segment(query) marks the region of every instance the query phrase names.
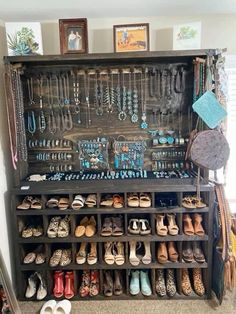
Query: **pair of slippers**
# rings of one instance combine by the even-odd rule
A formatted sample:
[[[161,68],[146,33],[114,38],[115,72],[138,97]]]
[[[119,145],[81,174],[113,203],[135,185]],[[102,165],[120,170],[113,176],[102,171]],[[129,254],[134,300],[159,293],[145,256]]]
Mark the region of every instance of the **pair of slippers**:
[[[71,302],[68,300],[63,300],[57,303],[55,300],[48,300],[43,306],[40,311],[40,314],[70,314],[71,312]]]

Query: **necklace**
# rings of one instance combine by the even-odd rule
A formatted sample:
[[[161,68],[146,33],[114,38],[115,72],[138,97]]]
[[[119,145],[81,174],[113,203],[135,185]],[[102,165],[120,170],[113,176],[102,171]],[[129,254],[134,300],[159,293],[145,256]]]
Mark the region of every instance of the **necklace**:
[[[36,123],[34,111],[32,110],[33,111],[28,111],[27,121],[28,131],[33,135],[36,131]],[[28,78],[27,80],[28,90],[30,105],[31,107],[34,103],[35,105],[34,98],[34,92],[33,83],[33,79],[31,76],[30,81]]]
[[[69,80],[69,76],[67,72],[66,74],[63,78],[64,96],[64,104],[68,106],[67,109],[68,110],[64,113],[65,129],[65,130],[69,131],[70,130],[73,128],[73,123],[71,114],[70,109],[70,95]]]
[[[50,109],[48,119],[48,128],[50,133],[54,134],[56,131],[56,122],[53,107],[53,94],[52,79],[50,75],[49,78],[47,76],[47,84],[48,100],[48,104]]]
[[[118,112],[119,114],[118,113],[118,117],[119,119],[119,115],[122,110],[121,107],[121,95],[120,80],[120,73],[118,70],[117,75],[117,80],[116,95],[116,100]]]
[[[103,111],[102,104],[101,99],[102,101],[102,89],[101,80],[99,84],[98,83],[98,72],[96,71],[95,75],[94,92],[94,106],[96,109],[96,115],[101,116],[103,115]]]
[[[33,79],[32,77],[29,79],[27,79],[28,93],[30,106],[33,106],[31,105],[35,104],[34,99],[34,88],[33,83]]]
[[[114,106],[115,102],[115,91],[114,87],[113,80],[114,75],[112,71],[111,74],[111,80],[110,95],[110,107],[108,107],[108,113],[112,113],[113,111]]]
[[[43,109],[43,76],[40,76],[40,78],[38,78],[38,92],[40,107],[40,113],[38,119],[39,131],[43,134],[46,129],[46,120]]]
[[[119,120],[123,121],[125,120],[127,116],[126,112],[126,108],[127,94],[125,84],[124,71],[122,71],[122,107],[118,117],[119,119]]]
[[[73,95],[75,106],[75,112],[78,116],[77,121],[78,124],[81,124],[80,108],[79,91],[80,87],[79,82],[79,75],[77,71],[76,77],[73,73]]]
[[[89,99],[90,85],[90,76],[89,71],[86,76],[86,72],[84,72],[84,82],[85,98],[85,102],[87,107],[86,114],[86,127],[88,128],[91,124],[91,120],[90,103]]]
[[[147,74],[146,69],[142,69],[144,70],[141,73],[141,100],[142,114],[141,119],[142,121],[140,127],[143,129],[147,129],[148,127],[148,123],[146,121],[147,117],[146,116],[146,86]],[[144,71],[144,75],[143,73]]]
[[[62,99],[63,100],[62,92],[61,88],[62,84],[61,78],[56,75],[56,96],[59,109],[58,107],[57,119],[56,117],[57,122],[56,124],[58,129],[62,131],[63,132],[65,131],[65,127],[64,116],[63,114],[61,104],[63,103]]]
[[[133,89],[133,113],[131,117],[131,121],[134,123],[137,123],[138,121],[138,92],[136,84],[136,80],[135,69],[133,72],[133,86],[134,84]]]

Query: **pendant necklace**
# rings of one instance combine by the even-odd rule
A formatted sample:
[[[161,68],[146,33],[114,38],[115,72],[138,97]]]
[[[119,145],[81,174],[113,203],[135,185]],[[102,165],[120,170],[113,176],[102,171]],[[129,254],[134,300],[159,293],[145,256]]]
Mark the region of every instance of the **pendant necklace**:
[[[102,116],[103,114],[103,110],[101,101],[102,97],[101,92],[102,94],[101,86],[101,82],[99,85],[98,82],[98,73],[96,70],[95,76],[94,93],[94,106],[96,109],[96,115],[98,116]]]
[[[36,124],[35,115],[33,110],[29,111],[28,112],[27,121],[28,131],[33,135],[36,131]],[[31,76],[30,80],[28,79],[27,78],[28,92],[29,97],[30,105],[31,106],[35,104],[34,99],[34,92],[33,79]]]
[[[43,134],[46,129],[46,120],[43,109],[43,76],[40,76],[40,78],[38,78],[38,92],[40,107],[41,110],[39,116],[38,121],[39,119],[39,131]]]
[[[88,128],[91,124],[91,114],[90,109],[91,111],[89,98],[90,86],[90,76],[89,71],[86,76],[86,72],[84,72],[84,83],[85,97],[85,101],[87,109],[86,110],[86,127]]]
[[[119,120],[123,121],[127,118],[126,109],[127,95],[125,83],[124,71],[122,71],[122,107],[118,117],[119,119]]]
[[[143,129],[147,129],[148,127],[148,123],[146,121],[147,117],[146,116],[146,82],[147,78],[146,73],[146,69],[143,69],[142,73],[141,71],[141,99],[142,115],[141,119],[142,121],[140,127]],[[143,74],[144,71],[144,76]]]
[[[80,108],[79,91],[80,87],[79,82],[79,75],[77,71],[76,77],[74,73],[73,76],[73,95],[75,106],[75,112],[78,116],[77,121],[78,124],[81,124],[81,113]]]
[[[108,112],[111,113],[113,112],[115,103],[115,96],[114,81],[114,74],[111,70],[111,81],[110,96],[110,108],[108,108]]]
[[[119,117],[119,113],[122,111],[121,106],[121,94],[120,79],[120,73],[118,70],[117,75],[117,80],[116,95],[116,101],[118,112],[118,119]]]
[[[70,91],[69,80],[69,76],[67,72],[66,74],[63,78],[64,94],[64,104],[68,106],[68,107],[64,115],[65,126],[65,130],[69,131],[70,130],[73,128],[73,123],[71,114],[70,109]]]
[[[137,123],[138,121],[138,92],[136,84],[136,78],[135,69],[133,72],[133,113],[131,117],[131,122],[133,123]]]
[[[53,95],[52,80],[51,75],[48,79],[47,77],[47,83],[48,99],[48,103],[50,110],[48,118],[48,128],[50,133],[54,134],[56,131],[56,122],[54,113],[53,108]]]

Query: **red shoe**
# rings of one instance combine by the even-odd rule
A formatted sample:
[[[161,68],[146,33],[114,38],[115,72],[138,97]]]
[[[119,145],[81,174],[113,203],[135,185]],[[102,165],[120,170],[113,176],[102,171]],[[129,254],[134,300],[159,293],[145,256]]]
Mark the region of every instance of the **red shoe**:
[[[74,275],[72,271],[68,272],[66,272],[65,279],[65,289],[64,294],[65,298],[69,299],[73,298],[75,293],[74,290]]]
[[[90,291],[89,293],[91,297],[96,296],[99,294],[99,271],[97,270],[91,270],[91,276],[90,287]]]
[[[61,271],[55,271],[54,274],[54,287],[53,292],[55,297],[58,298],[62,297],[64,293],[64,282],[63,284],[64,279],[63,276],[64,278],[64,273]]]
[[[82,276],[82,281],[80,286],[79,293],[81,297],[87,297],[89,295],[90,287],[90,271],[88,270],[84,270]]]

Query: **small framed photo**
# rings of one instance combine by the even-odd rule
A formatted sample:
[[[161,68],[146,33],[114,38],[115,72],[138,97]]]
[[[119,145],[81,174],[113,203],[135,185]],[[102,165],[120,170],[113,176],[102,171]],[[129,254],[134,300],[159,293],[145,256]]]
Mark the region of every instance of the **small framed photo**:
[[[61,54],[69,54],[88,53],[88,38],[87,23],[87,19],[85,18],[81,18],[77,19],[61,19],[59,20],[60,42],[60,46]]]
[[[136,24],[118,25],[114,25],[113,28],[114,50],[116,52],[120,52],[149,51],[149,25],[148,23],[144,23],[142,24]]]
[[[174,25],[173,30],[173,49],[176,50],[198,49],[202,48],[201,47],[201,22],[191,22],[193,23],[189,23],[178,25]]]

